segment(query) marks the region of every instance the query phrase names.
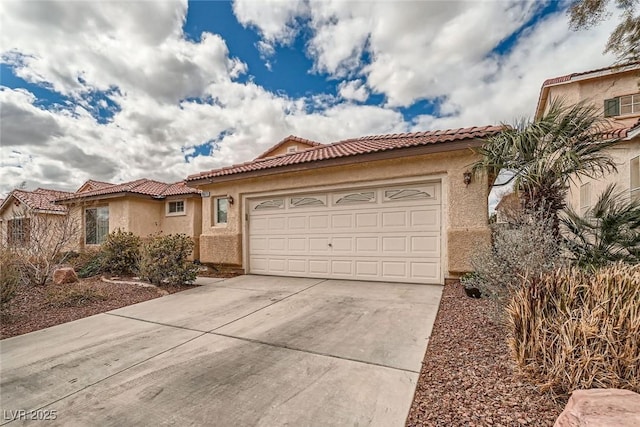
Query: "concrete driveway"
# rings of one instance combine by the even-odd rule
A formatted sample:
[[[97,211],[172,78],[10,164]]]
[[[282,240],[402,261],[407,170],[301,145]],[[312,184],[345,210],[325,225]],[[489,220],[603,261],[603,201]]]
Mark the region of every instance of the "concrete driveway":
[[[113,426],[142,425],[296,426],[315,425],[404,425],[441,295],[440,286],[254,276],[243,276],[231,279],[205,279],[201,287],[6,340],[0,341],[0,402],[3,424],[14,418],[56,416],[47,425],[90,425]]]

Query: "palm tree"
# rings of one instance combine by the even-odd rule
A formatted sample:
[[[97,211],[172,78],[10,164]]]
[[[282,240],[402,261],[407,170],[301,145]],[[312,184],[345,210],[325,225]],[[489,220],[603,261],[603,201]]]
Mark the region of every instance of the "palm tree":
[[[566,209],[561,220],[565,230],[565,245],[569,250],[574,261],[579,265],[603,265],[609,262],[624,261],[633,264],[640,263],[640,202],[629,198],[627,192],[615,192],[615,183],[607,187],[599,197],[595,205],[582,216],[570,209]]]
[[[473,164],[474,173],[485,171],[495,178],[502,169],[513,173],[507,183],[512,181],[527,211],[543,212],[546,217],[553,220],[555,232],[558,237],[559,223],[558,214],[565,206],[565,200],[570,183],[581,177],[595,178],[616,170],[615,162],[603,150],[611,146],[616,140],[603,138],[609,124],[603,118],[599,117],[595,108],[581,103],[566,108],[561,101],[554,99],[547,113],[537,121],[521,120],[512,127],[508,126],[500,133],[488,139],[476,152],[482,155],[482,159]]]

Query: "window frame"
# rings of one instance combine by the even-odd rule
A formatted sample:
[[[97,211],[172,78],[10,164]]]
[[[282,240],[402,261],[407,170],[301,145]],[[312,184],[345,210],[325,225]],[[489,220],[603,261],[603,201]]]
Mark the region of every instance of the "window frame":
[[[591,182],[586,182],[582,184],[581,183],[579,191],[580,191],[579,196],[579,207],[581,215],[584,215],[591,207]]]
[[[175,200],[171,200],[166,202],[165,206],[166,206],[165,212],[166,216],[183,216],[187,214],[186,210],[186,206],[187,204],[185,199],[177,199]],[[176,204],[176,207],[179,203],[181,203],[182,209],[183,210],[177,210],[173,212],[171,212],[171,204]]]
[[[213,203],[213,226],[226,227],[228,223],[229,201],[227,196],[212,197]],[[219,202],[224,200],[226,202],[225,211],[225,216],[224,221],[220,221],[219,214]]]
[[[640,156],[637,156],[630,159],[629,164],[630,169],[629,172],[629,191],[630,199],[640,201]],[[634,162],[635,164],[635,175],[634,172]],[[634,177],[636,181],[634,187]]]
[[[604,117],[622,117],[629,116],[640,115],[640,92],[618,96],[604,100]],[[629,104],[624,104],[625,107],[630,105],[631,111],[629,112],[622,112],[623,105],[621,99],[631,97]],[[634,106],[637,106],[637,108],[634,112]]]
[[[85,207],[84,212],[84,241],[85,245],[101,245],[106,239],[109,234],[110,230],[109,217],[110,214],[108,205],[104,206]],[[92,210],[95,211],[95,225],[96,229],[94,235],[95,233],[95,242],[89,242],[88,239],[89,235],[88,230],[87,212]],[[100,237],[98,234],[99,227],[98,222],[99,214],[99,210],[106,210],[106,234],[103,229],[102,235]]]
[[[30,218],[21,216],[17,217],[11,218],[7,220],[7,246],[13,248],[17,248],[24,247],[28,245],[30,241]],[[19,222],[19,226],[17,228],[17,233],[16,231],[15,222]],[[25,220],[26,222],[26,228],[25,225]]]

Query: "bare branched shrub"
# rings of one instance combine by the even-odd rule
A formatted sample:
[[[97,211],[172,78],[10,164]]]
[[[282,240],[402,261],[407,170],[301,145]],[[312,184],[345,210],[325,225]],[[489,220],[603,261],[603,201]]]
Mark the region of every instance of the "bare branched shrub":
[[[597,269],[583,270],[576,267],[560,269],[527,278],[527,285],[516,290],[507,308],[511,350],[522,374],[543,390],[550,390],[563,395],[577,389],[600,388],[621,388],[640,393],[640,266],[619,263]]]
[[[20,240],[15,242],[8,248],[20,257],[20,264],[21,278],[24,283],[31,285],[44,285],[50,279],[54,269],[61,263],[65,261],[62,255],[76,244],[80,235],[80,224],[78,220],[70,215],[56,214],[34,213],[26,209],[22,212],[16,213],[15,218],[20,220],[24,230]]]
[[[493,229],[493,237],[492,246],[489,251],[477,254],[471,261],[476,274],[464,277],[463,284],[467,287],[478,288],[484,296],[491,298],[501,307],[505,304],[511,294],[522,286],[522,278],[543,272],[552,270],[555,266],[562,262],[558,243],[554,233],[553,219],[547,217],[541,212],[523,213],[514,222],[507,224],[494,224]]]
[[[18,260],[15,254],[3,248],[0,248],[0,311],[2,311],[9,307],[11,300],[15,297],[20,280],[20,272]]]

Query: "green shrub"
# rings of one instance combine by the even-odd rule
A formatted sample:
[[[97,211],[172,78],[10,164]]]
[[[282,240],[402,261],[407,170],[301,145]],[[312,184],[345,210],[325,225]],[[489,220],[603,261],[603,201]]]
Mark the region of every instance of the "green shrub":
[[[564,394],[576,389],[601,388],[620,388],[640,392],[640,288],[640,266],[619,263],[597,269],[581,270],[576,267],[560,269],[527,279],[527,286],[521,286],[514,294],[507,308],[511,350],[521,372],[531,381],[542,389]]]
[[[170,285],[176,285],[194,282],[199,267],[187,259],[193,251],[194,243],[192,239],[187,236],[182,234],[177,235],[157,236],[152,238],[143,245],[140,263],[140,276],[154,284],[159,285],[167,284]]]
[[[565,244],[573,261],[577,264],[583,266],[593,266],[604,265],[611,262],[622,261],[629,263],[640,263],[640,201],[629,199],[628,192],[616,192],[616,185],[609,185],[599,197],[594,206],[581,215],[570,209],[566,209],[565,214],[562,218]]]
[[[95,302],[107,300],[109,298],[93,285],[87,285],[80,284],[69,287],[54,287],[48,291],[46,297],[49,304],[55,307],[82,307]]]
[[[103,252],[96,250],[88,250],[88,251],[79,253],[77,257],[69,258],[69,263],[74,269],[79,277],[82,278],[92,277],[104,272],[104,261]]]
[[[10,303],[15,296],[16,295],[18,286],[21,280],[21,275],[19,261],[15,254],[5,249],[0,249],[0,311],[8,308]]]
[[[116,274],[131,274],[137,272],[140,255],[140,251],[141,239],[137,236],[130,232],[125,232],[118,229],[108,235],[101,248],[103,255],[104,270]]]

